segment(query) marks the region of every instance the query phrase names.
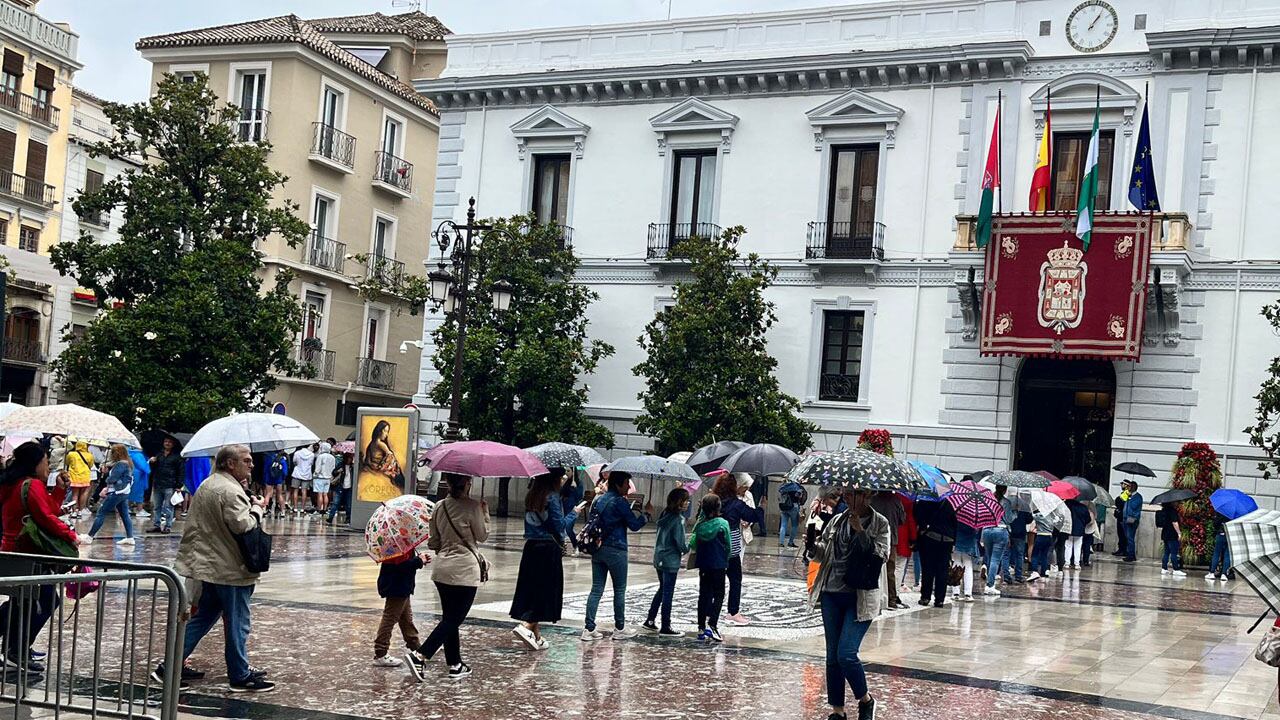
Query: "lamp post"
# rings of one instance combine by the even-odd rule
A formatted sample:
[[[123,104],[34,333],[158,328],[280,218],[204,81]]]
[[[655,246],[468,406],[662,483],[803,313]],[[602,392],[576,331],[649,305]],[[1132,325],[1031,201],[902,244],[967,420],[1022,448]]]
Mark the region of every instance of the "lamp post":
[[[431,297],[435,305],[454,315],[456,330],[449,419],[444,436],[446,442],[461,440],[461,398],[463,377],[462,372],[471,286],[471,262],[474,258],[473,242],[487,234],[498,232],[515,239],[509,231],[489,224],[477,223],[475,217],[475,197],[469,199],[466,223],[461,225],[451,220],[442,221],[431,235],[441,252],[437,267],[428,273]],[[497,280],[489,288],[494,310],[504,312],[509,309],[512,296],[512,285],[505,280]],[[446,256],[456,275],[446,265]]]

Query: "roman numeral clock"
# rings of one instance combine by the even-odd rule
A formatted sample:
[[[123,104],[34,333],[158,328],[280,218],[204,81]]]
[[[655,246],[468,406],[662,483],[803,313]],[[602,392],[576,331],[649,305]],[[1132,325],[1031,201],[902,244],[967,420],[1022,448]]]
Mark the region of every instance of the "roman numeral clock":
[[[1072,47],[1081,52],[1096,52],[1106,47],[1114,38],[1118,29],[1118,16],[1116,10],[1104,0],[1090,0],[1079,5],[1070,13],[1066,23],[1066,32],[1067,38]]]

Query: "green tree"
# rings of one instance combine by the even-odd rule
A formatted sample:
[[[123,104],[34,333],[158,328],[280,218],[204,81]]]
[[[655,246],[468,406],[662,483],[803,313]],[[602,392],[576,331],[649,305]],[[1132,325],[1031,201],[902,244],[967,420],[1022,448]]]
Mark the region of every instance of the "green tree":
[[[58,359],[54,367],[63,386],[88,404],[136,426],[191,430],[228,412],[260,408],[276,382],[271,371],[298,372],[290,357],[293,339],[301,327],[300,305],[287,287],[292,275],[278,272],[271,287],[263,291],[263,261],[256,244],[273,233],[293,247],[306,235],[308,225],[296,216],[296,203],[273,201],[273,194],[287,179],[267,166],[268,145],[237,142],[231,126],[239,110],[218,101],[202,75],[189,84],[166,74],[149,102],[127,105],[108,103],[104,109],[115,130],[114,138],[90,147],[93,156],[140,160],[142,164],[105,183],[100,190],[82,194],[72,205],[79,215],[122,209],[119,243],[100,244],[83,231],[77,240],[56,245],[51,254],[55,267],[95,293],[104,309]]]
[[[692,238],[681,242],[680,253],[689,260],[690,280],[676,284],[674,304],[662,310],[646,327],[638,342],[649,355],[632,370],[648,382],[640,397],[644,411],[635,421],[639,431],[655,436],[663,448],[692,449],[712,441],[732,439],[755,443],[774,443],[800,452],[812,446],[810,434],[818,428],[798,416],[799,401],[781,391],[775,374],[777,362],[767,351],[766,334],[776,319],[774,305],[764,299],[763,292],[775,280],[778,270],[753,253],[741,258],[736,246],[744,231],[743,227],[728,228],[720,238]]]
[[[1243,429],[1248,436],[1251,443],[1266,452],[1267,461],[1259,463],[1258,467],[1263,473],[1264,478],[1271,479],[1273,471],[1280,469],[1280,356],[1271,360],[1264,379],[1255,397],[1256,403],[1256,423]],[[1280,301],[1263,306],[1260,312],[1269,323],[1276,334],[1280,334]]]

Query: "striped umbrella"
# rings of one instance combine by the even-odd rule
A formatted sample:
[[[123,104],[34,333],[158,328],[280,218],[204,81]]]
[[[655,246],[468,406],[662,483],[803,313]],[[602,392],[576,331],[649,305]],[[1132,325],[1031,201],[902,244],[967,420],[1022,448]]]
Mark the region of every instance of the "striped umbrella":
[[[1020,470],[1006,470],[994,473],[985,479],[990,482],[1012,488],[1043,488],[1048,487],[1050,480],[1037,473]]]
[[[1275,612],[1280,613],[1280,511],[1260,509],[1225,524],[1234,569]]]
[[[950,491],[945,498],[955,510],[957,521],[976,530],[998,526],[1004,514],[1004,508],[991,491],[972,481],[960,481],[949,485]]]

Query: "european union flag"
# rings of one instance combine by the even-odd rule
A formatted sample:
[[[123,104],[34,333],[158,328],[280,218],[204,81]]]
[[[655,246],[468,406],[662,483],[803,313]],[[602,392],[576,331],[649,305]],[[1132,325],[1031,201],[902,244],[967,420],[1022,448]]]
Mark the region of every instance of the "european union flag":
[[[1140,211],[1160,212],[1160,206],[1152,157],[1149,122],[1147,107],[1144,105],[1135,152],[1128,195],[1131,204]]]

